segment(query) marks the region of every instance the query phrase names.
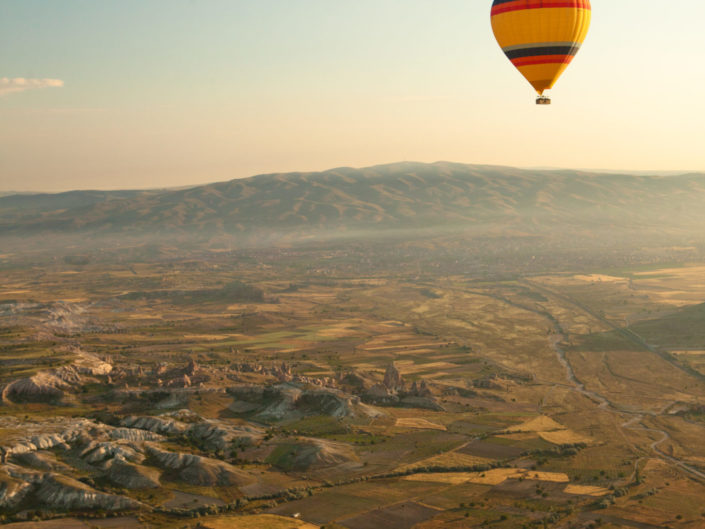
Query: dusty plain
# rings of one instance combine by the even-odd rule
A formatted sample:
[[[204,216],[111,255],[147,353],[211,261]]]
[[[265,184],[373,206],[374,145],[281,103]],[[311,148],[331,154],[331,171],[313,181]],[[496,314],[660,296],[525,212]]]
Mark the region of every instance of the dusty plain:
[[[698,263],[628,267],[491,277],[400,265],[359,266],[341,251],[314,250],[290,254],[220,250],[189,255],[123,259],[117,254],[95,256],[83,263],[38,255],[30,261],[4,258],[0,288],[0,521],[13,528],[348,528],[430,529],[471,527],[638,528],[705,528],[705,267]]]

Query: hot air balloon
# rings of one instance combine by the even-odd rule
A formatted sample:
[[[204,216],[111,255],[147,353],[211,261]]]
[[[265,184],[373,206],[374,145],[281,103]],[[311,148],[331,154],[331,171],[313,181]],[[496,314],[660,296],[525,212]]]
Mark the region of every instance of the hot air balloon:
[[[571,62],[585,40],[591,22],[591,7],[590,0],[494,0],[491,13],[492,28],[497,41],[508,58],[538,93],[537,104],[550,104],[550,98],[544,95],[544,91],[552,87]]]

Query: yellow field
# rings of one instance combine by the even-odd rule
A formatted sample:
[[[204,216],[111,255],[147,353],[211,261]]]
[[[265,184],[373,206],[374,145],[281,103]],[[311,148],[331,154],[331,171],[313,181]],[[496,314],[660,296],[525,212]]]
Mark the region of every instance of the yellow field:
[[[397,470],[404,470],[421,467],[440,466],[450,467],[467,466],[467,467],[480,464],[485,464],[491,462],[491,460],[482,457],[474,456],[457,452],[449,452],[437,455],[412,464],[402,466]]]
[[[564,493],[568,494],[577,495],[583,495],[597,497],[605,496],[610,493],[609,489],[601,487],[586,486],[580,485],[574,485],[570,484],[564,489]]]
[[[508,439],[525,440],[538,436],[546,441],[557,445],[582,443],[589,444],[593,440],[569,429],[547,416],[540,416],[529,420],[519,425],[508,428],[505,434],[500,436]]]
[[[648,289],[648,296],[657,302],[678,307],[702,302],[705,298],[705,266],[689,266],[680,268],[669,268],[637,273],[635,274],[634,283],[637,288],[646,287],[642,290]]]
[[[336,324],[323,328],[317,330],[317,335],[328,338],[340,338],[360,334],[360,330],[355,327],[363,323],[362,320],[351,320],[343,323]]]
[[[442,425],[431,422],[425,419],[419,418],[398,418],[396,421],[395,426],[399,427],[417,429],[426,429],[446,431],[446,427]]]
[[[226,340],[232,338],[240,338],[242,335],[230,334],[184,334],[184,340],[209,341],[217,341]]]
[[[589,275],[579,275],[573,276],[577,279],[582,281],[586,281],[609,282],[618,282],[627,281],[627,279],[623,277],[618,277],[606,275],[598,274],[593,274]]]
[[[466,483],[470,481],[471,473],[425,473],[421,474],[417,474],[403,477],[403,479],[409,481],[414,481],[434,483],[439,483],[456,485]]]
[[[445,369],[452,369],[458,367],[457,364],[446,362],[436,362],[424,364],[416,364],[410,360],[402,360],[396,362],[396,366],[402,375],[406,375],[426,371],[435,370],[435,375],[439,371]],[[408,351],[416,354],[423,352],[431,352],[432,350],[417,349],[413,351]]]
[[[531,419],[519,425],[507,429],[507,432],[549,432],[559,430],[566,430],[564,426],[550,418],[545,416],[540,416],[533,419]]]
[[[522,476],[518,476],[528,479],[546,482],[561,483],[566,483],[570,481],[570,479],[565,473],[546,472],[526,471],[522,471]]]
[[[545,482],[564,483],[568,483],[570,480],[566,474],[561,473],[530,471],[524,469],[504,468],[489,470],[485,472],[459,473],[442,474],[440,473],[426,473],[413,475],[404,477],[405,480],[455,484],[466,483],[495,486],[505,482],[510,479],[518,479],[522,478],[532,480]]]
[[[261,515],[219,517],[219,518],[201,522],[201,526],[205,529],[317,529],[319,527],[302,521],[291,518],[266,514]]]
[[[547,432],[539,432],[538,435],[543,439],[548,442],[559,445],[570,444],[576,444],[580,443],[591,444],[592,439],[567,429],[566,430]]]

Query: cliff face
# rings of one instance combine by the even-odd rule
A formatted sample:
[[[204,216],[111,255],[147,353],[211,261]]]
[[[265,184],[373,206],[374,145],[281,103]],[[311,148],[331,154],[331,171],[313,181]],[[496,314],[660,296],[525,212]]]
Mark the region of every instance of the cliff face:
[[[138,446],[120,442],[99,442],[91,441],[80,453],[82,459],[91,464],[97,464],[109,460],[117,459],[141,463],[145,457]]]
[[[68,511],[149,509],[155,507],[140,503],[144,497],[149,504],[158,494],[134,495],[130,491],[187,486],[238,488],[244,494],[249,489],[262,487],[261,471],[248,471],[228,463],[242,460],[259,462],[266,460],[280,470],[327,472],[329,466],[345,470],[358,468],[359,462],[356,452],[344,443],[298,436],[276,441],[262,426],[242,420],[207,418],[186,408],[157,415],[138,415],[122,416],[108,412],[97,414],[104,421],[71,418],[60,415],[22,420],[18,417],[0,417],[0,425],[7,433],[0,448],[0,510],[13,513],[38,509]],[[294,380],[269,386],[239,385],[217,390],[220,398],[232,397],[235,403],[246,404],[252,416],[292,419],[323,416],[338,419],[357,416],[372,417],[381,414],[370,406],[362,405],[358,394],[342,390],[337,379],[323,384],[299,383]],[[79,359],[70,365],[13,382],[5,388],[5,395],[17,400],[75,392],[86,381],[96,382],[108,372],[119,377],[109,364],[79,351],[72,351]],[[373,385],[385,396],[395,398],[394,405],[402,405],[409,394],[398,369],[390,365],[385,381],[393,390],[382,384]],[[140,389],[124,395],[138,403],[129,409],[147,413],[139,399],[149,400]],[[410,385],[413,395],[432,395],[431,388],[423,383]],[[154,392],[193,396],[197,391],[185,389],[165,391],[160,389]],[[193,363],[186,367],[197,376],[208,370]],[[289,368],[285,365],[276,368],[278,374],[289,376]],[[159,402],[163,394],[149,402]]]
[[[7,385],[3,390],[1,395],[3,401],[16,402],[53,402],[60,401],[64,396],[66,391],[70,390],[72,385],[73,375],[69,370],[71,368],[63,368],[57,372],[40,372],[33,376],[16,380]]]
[[[13,476],[8,467],[0,467],[0,510],[5,509],[12,509],[19,505],[32,488],[32,485],[23,480]]]
[[[149,441],[161,441],[165,437],[161,435],[148,430],[143,430],[135,428],[114,428],[109,434],[112,440],[122,440],[134,442]]]
[[[186,435],[197,442],[202,446],[209,450],[220,450],[225,452],[231,449],[233,445],[240,447],[244,447],[251,446],[264,437],[264,432],[260,429],[248,426],[238,426],[219,424],[211,422],[204,422],[192,425],[186,430]]]
[[[56,426],[60,431],[35,435],[28,438],[22,439],[8,446],[0,447],[0,453],[4,461],[14,455],[21,454],[26,454],[58,447],[68,450],[71,444],[80,438],[83,434],[96,426],[95,423],[88,420],[78,420]]]
[[[0,448],[4,464],[0,467],[0,508],[8,510],[23,509],[27,505],[59,510],[92,510],[120,511],[143,507],[140,503],[128,497],[96,489],[91,478],[77,480],[78,474],[62,461],[70,462],[72,466],[119,487],[130,490],[158,488],[164,479],[200,486],[239,486],[253,484],[256,480],[252,475],[220,460],[187,453],[175,452],[160,448],[159,443],[167,440],[165,436],[152,430],[175,436],[186,436],[193,441],[214,449],[219,449],[239,443],[243,446],[262,438],[263,432],[253,427],[226,425],[196,417],[197,423],[188,424],[166,417],[128,417],[123,423],[136,427],[121,426],[115,427],[87,420],[48,422],[45,427],[56,431],[17,440],[13,444]],[[51,450],[57,451],[59,458]]]
[[[401,374],[393,362],[387,367],[384,378],[383,383],[386,388],[394,392],[402,389],[404,383]]]
[[[135,430],[142,430],[162,435],[176,434],[181,433],[187,429],[187,425],[179,421],[168,418],[145,416],[131,416],[126,418],[122,421],[122,425]]]
[[[59,509],[101,509],[111,511],[127,510],[140,508],[141,503],[126,497],[99,492],[85,484],[68,477],[55,474],[50,474],[43,477],[38,483],[35,493],[38,499],[45,505]]]
[[[105,469],[105,476],[113,483],[124,488],[132,490],[141,489],[156,488],[160,486],[160,474],[157,470],[118,459],[113,459],[106,464]]]
[[[317,439],[298,438],[293,444],[285,443],[272,453],[268,461],[276,467],[286,471],[295,470],[299,471],[334,466],[359,460],[354,452],[346,444]]]
[[[111,511],[116,511],[136,509],[140,507],[140,503],[129,498],[100,492],[83,483],[68,477],[53,473],[43,473],[31,471],[8,463],[0,472],[0,507],[15,508],[24,501],[32,500],[33,505],[40,505],[55,509],[79,510],[94,509],[101,509]]]
[[[263,421],[273,420],[292,419],[307,416],[323,415],[335,417],[344,417],[354,414],[354,403],[352,398],[335,388],[300,389],[293,384],[281,384],[265,388],[253,386],[234,386],[227,389],[228,393],[236,399],[231,409],[236,410],[247,410],[254,413],[255,417]]]
[[[240,470],[227,463],[218,460],[190,454],[164,451],[154,446],[150,446],[146,449],[150,457],[150,462],[165,470],[167,475],[175,480],[199,486],[240,486],[248,484],[255,480],[246,472]]]
[[[84,384],[92,379],[86,377],[101,376],[107,376],[113,369],[112,365],[91,354],[76,350],[72,352],[77,355],[71,365],[63,366],[56,369],[41,371],[32,376],[15,380],[6,385],[0,392],[0,399],[4,402],[20,403],[29,402],[35,403],[39,402],[52,403],[63,400],[67,395],[78,390]]]
[[[79,373],[92,376],[105,376],[110,374],[113,370],[113,366],[109,363],[102,360],[96,356],[76,349],[77,357],[73,364]]]

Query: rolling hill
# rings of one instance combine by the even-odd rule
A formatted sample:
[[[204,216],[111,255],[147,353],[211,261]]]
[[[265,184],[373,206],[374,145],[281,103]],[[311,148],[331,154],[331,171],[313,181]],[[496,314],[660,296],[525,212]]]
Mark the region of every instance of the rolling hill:
[[[686,233],[705,225],[705,175],[649,176],[542,170],[522,170],[508,167],[469,165],[441,162],[432,164],[398,163],[361,169],[341,168],[315,173],[270,174],[177,190],[123,191],[76,191],[68,193],[0,196],[0,234],[17,236],[58,233],[127,234],[131,235],[169,233],[244,234],[275,232],[305,237],[315,233],[342,235],[346,233],[441,229],[471,229],[501,233],[544,234],[570,232],[631,231],[641,233]]]

